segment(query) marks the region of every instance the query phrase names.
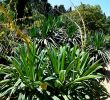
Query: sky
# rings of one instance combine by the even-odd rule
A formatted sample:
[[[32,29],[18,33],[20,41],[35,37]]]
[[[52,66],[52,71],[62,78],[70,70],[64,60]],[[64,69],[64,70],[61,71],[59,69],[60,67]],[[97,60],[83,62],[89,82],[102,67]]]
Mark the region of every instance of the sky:
[[[67,10],[69,7],[73,7],[73,4],[76,6],[80,5],[81,2],[86,4],[90,4],[90,5],[100,5],[103,12],[108,16],[110,16],[110,0],[48,0],[48,2],[52,4],[53,7],[54,5],[60,5],[63,4]],[[74,3],[72,4],[72,3]]]

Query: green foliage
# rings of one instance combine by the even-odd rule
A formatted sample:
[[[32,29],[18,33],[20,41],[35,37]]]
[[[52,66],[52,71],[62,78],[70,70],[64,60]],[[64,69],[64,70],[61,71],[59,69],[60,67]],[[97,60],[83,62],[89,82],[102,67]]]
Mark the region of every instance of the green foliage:
[[[92,62],[90,62],[87,64],[89,57],[88,53],[80,52],[80,50],[75,47],[71,49],[68,50],[68,52],[66,47],[60,47],[60,49],[58,52],[56,49],[52,49],[48,50],[49,57],[52,65],[52,67],[55,73],[52,73],[57,75],[60,76],[60,73],[65,72],[65,75],[61,75],[61,76],[65,76],[66,77],[63,79],[68,79],[69,81],[69,78],[68,76],[70,72],[72,76],[75,76],[73,77],[72,77],[71,81],[67,83],[69,86],[69,84],[77,82],[79,80],[80,82],[80,79],[83,80],[83,77],[84,79],[85,80],[87,79],[85,78],[84,77],[86,77],[87,75],[88,79],[90,74],[91,76],[91,73],[95,71],[98,67],[96,67],[98,62],[97,62],[90,66],[90,63]],[[68,78],[66,78],[67,75]],[[71,79],[71,75],[70,77]],[[64,81],[66,80],[62,80]],[[66,86],[66,84],[64,85]]]
[[[30,29],[30,35],[34,40],[36,37],[36,40],[38,44],[41,48],[47,46],[45,45],[50,44],[55,46],[59,43],[56,43],[59,41],[55,41],[57,40],[53,38],[56,38],[57,33],[58,33],[62,23],[62,17],[54,17],[50,16],[50,17],[42,19],[41,21],[40,19],[37,21],[35,21],[35,25]]]
[[[105,32],[103,33],[107,34],[110,34],[110,17],[109,15],[106,19]]]
[[[31,44],[28,46],[24,46],[26,45],[22,46],[20,45],[18,50],[15,55],[17,56],[11,58],[12,65],[11,63],[10,67],[1,67],[0,70],[1,73],[0,74],[2,74],[6,75],[7,78],[5,80],[1,80],[1,85],[3,86],[0,87],[2,91],[1,92],[0,97],[2,97],[8,94],[9,94],[10,99],[12,95],[15,94],[18,96],[21,94],[27,96],[26,95],[28,91],[33,91],[37,88],[39,87],[42,82],[42,78],[43,78],[42,76],[44,71],[45,65],[45,63],[42,63],[43,58],[45,54],[46,53],[42,51],[42,54],[41,51],[39,55],[39,51],[36,52],[35,44]],[[21,91],[17,93],[19,94],[16,94],[18,90],[19,91]],[[31,94],[27,97],[28,99],[30,95],[33,95]],[[3,83],[7,86],[2,85]],[[9,78],[10,76],[12,78]],[[7,77],[8,75],[9,77]],[[22,93],[23,91],[23,94]]]
[[[33,35],[30,37],[35,37],[44,39],[45,38],[49,37],[50,36],[51,37],[53,31],[57,30],[61,25],[62,21],[61,17],[53,17],[51,16],[47,18],[38,18],[36,19],[35,17],[36,20],[30,31],[30,35]]]
[[[45,50],[39,51],[39,49],[36,49],[36,45],[33,43],[29,44],[31,45],[20,45],[18,49],[17,51],[16,49],[15,57],[11,57],[10,60],[13,63],[9,66],[0,65],[0,75],[1,75],[5,76],[3,77],[5,78],[0,80],[0,97],[3,98],[10,98],[10,99],[14,98],[18,99],[23,98],[21,99],[26,100],[30,99],[32,100],[36,98],[41,98],[41,100],[43,95],[46,98],[51,98],[49,99],[55,98],[55,97],[60,99],[65,98],[71,99],[73,98],[78,99],[78,97],[81,98],[81,95],[77,95],[73,94],[81,91],[80,87],[83,87],[82,82],[84,83],[88,82],[92,79],[97,79],[101,77],[101,75],[96,73],[96,70],[100,68],[99,64],[98,66],[98,61],[94,63],[92,63],[92,61],[89,57],[88,53],[82,52],[76,47],[71,48],[71,49],[64,46],[57,50],[57,49],[50,47],[49,47]],[[85,95],[91,95],[87,93],[86,93]],[[84,87],[87,88],[89,87]]]
[[[102,60],[100,62],[105,66],[108,62],[109,64],[109,57],[108,53],[107,53],[105,48],[106,44],[106,42],[104,34],[100,33],[96,33],[92,35],[89,35],[87,50],[89,51],[91,56],[94,57],[95,60],[100,60],[98,59]]]
[[[109,35],[105,35],[106,44],[106,48],[109,49],[110,47],[110,35],[108,34]]]
[[[106,40],[104,35],[99,33],[92,34],[85,36],[86,32],[99,30],[102,31],[105,26],[105,16],[102,12],[100,6],[93,6],[82,4],[78,7],[72,12],[69,12],[69,14],[58,16],[62,13],[65,13],[66,11],[63,5],[55,6],[54,9],[51,6],[46,0],[28,1],[17,0],[17,1],[13,0],[11,1],[8,0],[0,5],[1,10],[0,17],[1,24],[6,24],[7,28],[0,27],[0,86],[0,99],[21,100],[34,100],[38,99],[45,100],[43,99],[50,100],[57,100],[55,99],[64,100],[69,100],[73,99],[78,100],[83,100],[87,99],[94,100],[103,100],[109,96],[107,92],[104,87],[100,83],[100,79],[104,76],[97,72],[103,66],[100,66],[103,61],[107,62],[108,60],[107,55],[105,51],[105,44]],[[86,30],[84,34],[81,18],[80,20],[79,15],[76,10],[78,9],[86,25]],[[83,36],[87,43],[83,44],[88,47],[81,50],[81,43],[83,39],[82,36]],[[17,21],[23,25],[19,24],[22,29],[21,31],[16,24]],[[15,14],[17,18],[24,17],[21,19],[17,19],[21,21],[18,21],[15,18]],[[109,19],[108,17],[106,24],[109,25]],[[26,31],[27,35],[26,36],[22,31]],[[21,38],[26,43],[21,42]],[[18,12],[17,16],[14,12]],[[45,16],[41,15],[40,13],[44,14]],[[77,20],[71,20],[71,18],[75,19]],[[31,39],[27,36],[28,35],[32,38]],[[2,60],[5,59],[6,63]],[[23,5],[20,5],[22,1]],[[36,42],[31,42],[31,40],[34,41]],[[8,27],[10,31],[7,30]],[[8,6],[5,5],[8,3]],[[70,16],[67,18],[68,15]]]
[[[98,30],[103,31],[104,30],[104,26],[106,21],[106,17],[103,13],[99,5],[91,6],[93,5],[85,4],[81,4],[81,5],[75,8],[75,10],[74,10],[68,14],[68,16],[76,20],[76,22],[78,22],[83,28],[81,19],[77,11],[78,10],[82,17],[85,23],[86,29],[86,31],[100,31]]]
[[[51,32],[58,28],[60,26],[61,22],[61,18],[59,17],[56,18],[54,17],[49,16],[51,17],[46,18],[42,24],[40,29],[41,31],[41,35],[44,37],[51,35],[48,33]]]
[[[106,41],[103,33],[95,33],[94,35],[90,36],[90,44],[95,47],[93,48],[97,50],[100,49],[104,49],[102,48],[106,45],[105,44]]]
[[[5,29],[7,28],[5,28],[1,29],[2,32],[0,34],[1,35],[0,38],[0,64],[3,64],[8,65],[9,64],[9,60],[8,62],[6,58],[8,57],[6,56],[10,56],[13,55],[14,49],[15,48],[17,43],[16,44],[17,40],[17,38],[15,41],[15,34],[12,33],[12,34],[7,30]]]
[[[67,29],[67,33],[69,37],[72,37],[74,34],[76,30],[76,26],[73,24],[69,25],[71,26],[68,25]]]

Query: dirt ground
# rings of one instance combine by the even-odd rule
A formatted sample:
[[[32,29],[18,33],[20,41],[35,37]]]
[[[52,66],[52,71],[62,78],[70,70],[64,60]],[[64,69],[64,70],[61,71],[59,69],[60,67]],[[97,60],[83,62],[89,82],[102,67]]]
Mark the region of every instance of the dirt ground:
[[[110,62],[108,65],[107,63],[106,71],[107,69],[106,75],[107,73],[107,78],[103,79],[105,80],[100,83],[105,87],[109,94],[110,94]],[[110,56],[110,49],[109,51],[109,58]],[[110,98],[109,98],[105,100],[110,100]]]
[[[108,77],[103,80],[105,81],[102,81],[102,83],[109,93],[110,93],[110,76],[109,77],[107,76]],[[107,68],[108,70],[110,72],[110,66]],[[109,72],[109,75],[110,75],[110,74]]]

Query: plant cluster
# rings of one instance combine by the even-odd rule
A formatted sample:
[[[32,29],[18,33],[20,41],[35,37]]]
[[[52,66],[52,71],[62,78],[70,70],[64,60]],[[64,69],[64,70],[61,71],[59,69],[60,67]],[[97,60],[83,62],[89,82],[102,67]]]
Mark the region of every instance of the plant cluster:
[[[37,99],[38,98],[43,99],[44,97],[48,99],[52,99],[57,100],[54,98],[63,99],[74,99],[78,100],[81,99],[85,100],[86,96],[90,99],[94,97],[95,98],[103,98],[103,97],[105,93],[97,94],[98,90],[90,90],[89,88],[94,86],[93,82],[97,81],[98,84],[98,78],[102,77],[101,74],[97,73],[95,71],[102,67],[97,63],[100,61],[93,62],[92,58],[90,58],[89,54],[85,52],[80,51],[77,47],[69,48],[65,46],[61,47],[57,49],[53,47],[48,47],[42,50],[37,49],[36,44],[32,43],[28,45],[24,44],[25,45],[19,45],[19,46],[16,50],[16,52],[14,57],[10,57],[9,59],[11,63],[9,66],[1,65],[0,66],[0,75],[4,76],[2,80],[0,82],[0,86],[1,92],[0,97],[4,99],[6,98],[11,99],[26,100],[30,99],[31,100]],[[92,91],[96,91],[94,95],[90,96]],[[91,86],[88,86],[89,82],[91,83]],[[93,78],[92,82],[90,82],[91,80]],[[91,91],[90,93],[86,91]],[[101,88],[103,87],[99,87],[97,88]]]
[[[7,0],[0,5],[0,21],[1,25],[0,26],[0,99],[5,100],[48,100],[91,100],[105,100],[109,95],[105,88],[100,84],[101,78],[105,77],[99,70],[104,68],[109,61],[108,53],[106,51],[107,46],[106,45],[109,41],[103,32],[96,32],[97,28],[101,29],[101,27],[96,25],[98,22],[92,28],[84,23],[90,22],[82,15],[82,11],[80,14],[80,9],[84,8],[86,5],[82,5],[75,9],[75,13],[77,12],[78,15],[70,16],[70,13],[66,14],[61,13],[66,13],[63,5],[58,7],[57,6],[52,10],[56,15],[52,14],[51,15],[49,11],[52,9],[46,9],[45,7],[51,7],[46,0],[36,1],[38,3],[37,7],[41,6],[36,11],[35,4],[30,6],[25,0],[23,2],[23,9],[20,4],[21,4],[22,0],[18,0],[13,2]],[[97,9],[100,11],[95,14],[102,14],[101,10],[99,6],[93,7],[88,6],[86,7],[92,8],[88,10],[96,11],[93,9]],[[78,16],[80,17],[80,21],[74,18]],[[15,8],[11,9],[11,5],[15,5]],[[33,4],[34,0],[27,1]],[[29,12],[31,8],[32,10],[31,15]],[[48,16],[44,15],[48,11]],[[23,11],[20,14],[20,8]],[[100,17],[104,19],[104,16]],[[41,9],[42,5],[44,8]],[[8,6],[5,5],[8,3]],[[36,12],[36,16],[34,13]],[[88,13],[91,14],[91,12]]]

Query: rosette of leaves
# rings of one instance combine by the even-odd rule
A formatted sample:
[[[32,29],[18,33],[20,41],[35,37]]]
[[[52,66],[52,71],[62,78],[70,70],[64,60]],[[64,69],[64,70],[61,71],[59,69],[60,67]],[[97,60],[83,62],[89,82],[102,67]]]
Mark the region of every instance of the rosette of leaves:
[[[31,38],[32,38],[37,41],[36,42],[39,46],[39,47],[43,48],[49,44],[50,45],[57,46],[58,43],[56,42],[58,42],[56,38],[54,38],[58,36],[56,35],[57,33],[57,29],[58,31],[61,25],[62,21],[61,17],[57,17],[49,16],[48,18],[44,18],[43,20],[36,21],[37,27],[35,24],[32,28],[31,30],[30,28],[30,34]],[[59,40],[60,42],[60,39]]]
[[[44,59],[47,59],[44,57],[46,52],[44,51],[40,51],[37,49],[36,51],[36,45],[33,43],[32,43],[28,45],[19,45],[18,50],[17,48],[14,54],[14,57],[9,57],[10,59],[11,64],[8,66],[1,64],[0,67],[0,76],[5,76],[0,79],[0,99],[18,99],[26,100],[34,98],[34,99],[37,98],[43,94],[39,91],[41,90],[45,90],[47,86],[47,83],[45,82],[43,82],[44,73],[46,65],[45,64],[47,63],[44,63]]]
[[[45,79],[48,82],[49,86],[47,87],[47,91],[49,91],[50,95],[54,97],[53,98],[68,100],[74,99],[77,100],[83,100],[87,99],[86,96],[90,98],[88,99],[96,100],[96,95],[98,95],[97,99],[98,98],[102,98],[100,97],[106,96],[108,95],[106,90],[104,89],[105,88],[101,89],[102,87],[98,82],[98,77],[99,78],[100,78],[100,74],[99,74],[95,71],[101,68],[98,63],[100,61],[93,62],[92,58],[90,58],[89,54],[85,52],[82,52],[76,47],[71,48],[71,49],[64,46],[65,47],[60,47],[60,49],[52,48],[48,48],[48,55],[50,62],[49,66],[48,75],[49,77]],[[98,86],[93,85],[93,82],[97,84],[98,83],[98,84]],[[102,92],[102,94],[99,93],[99,88]],[[89,85],[90,83],[91,85],[91,86]],[[94,92],[93,90],[94,88]],[[94,94],[91,94],[92,93]]]
[[[110,59],[109,58],[108,52],[106,50],[106,40],[103,33],[96,33],[94,34],[93,34],[87,37],[90,38],[88,40],[88,44],[87,51],[91,52],[90,53],[90,55],[92,58],[93,56],[95,61],[100,59],[100,61],[105,67],[107,63],[108,64]]]

